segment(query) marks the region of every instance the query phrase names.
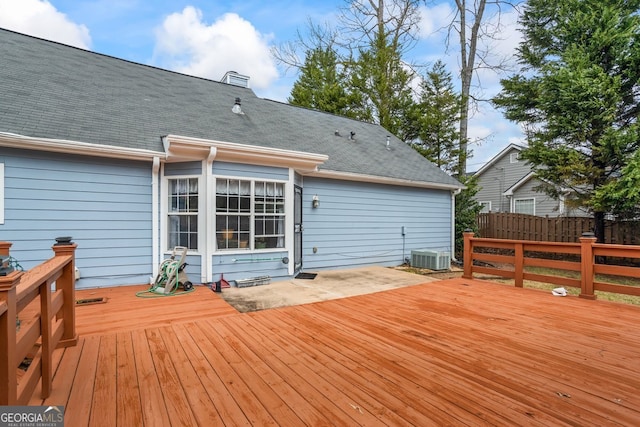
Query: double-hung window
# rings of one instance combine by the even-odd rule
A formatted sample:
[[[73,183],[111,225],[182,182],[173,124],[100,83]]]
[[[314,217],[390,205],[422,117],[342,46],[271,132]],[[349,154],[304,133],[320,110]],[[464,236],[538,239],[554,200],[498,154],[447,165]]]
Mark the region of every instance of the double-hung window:
[[[243,249],[262,249],[283,248],[285,237],[285,210],[284,183],[275,182],[216,178],[216,241],[218,250]]]
[[[524,214],[535,215],[535,198],[524,198],[522,199],[514,199],[514,213],[519,213]]]
[[[182,246],[194,250],[198,250],[198,212],[199,206],[198,183],[198,178],[178,178],[178,179],[168,179],[168,245],[170,249],[176,246]]]

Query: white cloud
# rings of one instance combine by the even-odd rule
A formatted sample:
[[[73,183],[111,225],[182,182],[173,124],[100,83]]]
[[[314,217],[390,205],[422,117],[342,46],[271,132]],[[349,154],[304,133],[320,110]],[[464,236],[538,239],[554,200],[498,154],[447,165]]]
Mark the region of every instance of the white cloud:
[[[251,77],[250,84],[252,88],[267,88],[278,76],[278,71],[270,54],[269,42],[273,36],[260,34],[251,23],[234,13],[226,13],[209,26],[203,20],[202,11],[189,5],[182,12],[170,14],[156,30],[155,60],[162,66],[187,74],[218,80],[228,71],[234,71]]]
[[[454,17],[454,13],[453,9],[449,3],[440,3],[432,7],[422,6],[419,8],[420,20],[420,26],[418,34],[419,39],[439,38],[443,37],[442,32],[449,24]]]
[[[90,49],[91,39],[87,26],[72,22],[65,14],[60,12],[46,0],[0,0],[0,27],[22,33],[66,44],[85,49]]]

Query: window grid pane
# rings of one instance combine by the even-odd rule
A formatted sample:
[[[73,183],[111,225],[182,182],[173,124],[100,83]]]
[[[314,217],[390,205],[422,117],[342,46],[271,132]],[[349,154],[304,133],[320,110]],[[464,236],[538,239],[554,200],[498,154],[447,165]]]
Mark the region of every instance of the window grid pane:
[[[168,182],[169,191],[168,240],[169,249],[179,246],[183,246],[193,250],[198,250],[198,207],[199,203],[198,194],[198,178],[181,178],[179,179],[170,179]]]
[[[216,240],[218,249],[250,249],[283,248],[285,239],[285,210],[284,183],[261,181],[236,180],[221,178],[216,180]]]

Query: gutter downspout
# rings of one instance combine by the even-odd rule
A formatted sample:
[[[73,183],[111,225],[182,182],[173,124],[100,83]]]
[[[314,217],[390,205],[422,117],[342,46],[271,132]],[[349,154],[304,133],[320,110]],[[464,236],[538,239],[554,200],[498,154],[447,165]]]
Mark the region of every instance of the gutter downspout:
[[[212,166],[217,154],[217,147],[211,146],[205,164],[205,183],[204,187],[205,191],[206,209],[205,222],[206,220],[205,230],[206,236],[215,236],[215,232],[214,215],[208,214],[215,211],[214,202],[215,188],[213,188],[213,177]],[[201,271],[202,283],[213,283],[213,256],[215,239],[205,238],[205,242],[204,267]]]
[[[152,269],[153,275],[150,279],[152,282],[156,276],[157,277],[160,263],[159,236],[159,181],[160,159],[158,156],[153,157],[152,170],[152,250],[152,262],[153,266]]]
[[[451,192],[451,250],[451,258],[453,261],[458,262],[455,256],[455,238],[456,240],[455,231],[455,197],[461,193],[462,189],[458,188]]]

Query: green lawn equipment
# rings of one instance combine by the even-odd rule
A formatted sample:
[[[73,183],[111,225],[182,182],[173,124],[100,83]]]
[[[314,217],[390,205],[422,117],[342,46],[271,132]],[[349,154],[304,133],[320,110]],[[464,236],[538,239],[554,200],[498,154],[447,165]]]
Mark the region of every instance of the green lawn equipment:
[[[188,248],[179,246],[175,246],[169,259],[166,259],[160,264],[158,273],[153,284],[149,290],[138,293],[138,296],[151,296],[145,294],[154,294],[160,296],[176,295],[190,292],[194,290],[192,282],[188,278],[184,270],[187,264],[185,260]],[[183,291],[178,291],[181,286]],[[179,255],[179,259],[176,259],[177,255]]]

